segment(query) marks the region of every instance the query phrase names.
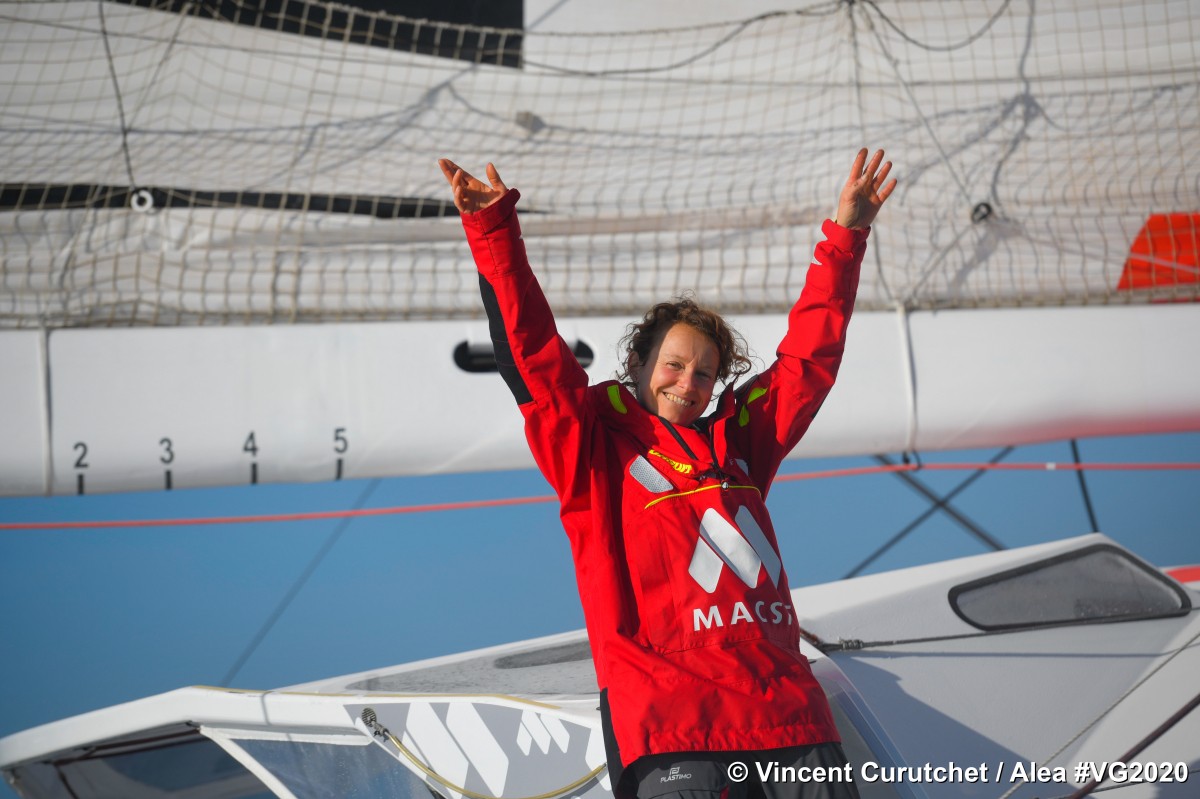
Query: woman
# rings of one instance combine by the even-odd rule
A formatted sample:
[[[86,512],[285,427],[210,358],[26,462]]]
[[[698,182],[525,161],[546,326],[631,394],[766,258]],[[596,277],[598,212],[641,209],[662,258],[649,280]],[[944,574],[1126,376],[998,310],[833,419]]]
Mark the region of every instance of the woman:
[[[550,309],[529,266],[514,207],[520,192],[508,189],[490,163],[485,184],[444,158],[438,163],[450,185],[475,259],[499,369],[518,402],[534,459],[560,498],[562,523],[569,536],[598,680],[610,774],[617,797],[682,795],[741,796],[757,778],[753,762],[829,767],[849,776],[827,701],[799,647],[799,632],[765,499],[780,462],[799,441],[835,380],[870,224],[896,185],[880,150],[868,163],[866,149],[859,151],[840,197],[835,221],[829,221],[774,363],[760,375],[723,391],[713,413],[704,416],[717,385],[747,372],[750,364],[744,346],[720,316],[687,300],[658,304],[629,332],[623,379],[593,386],[556,330]],[[762,785],[768,796],[858,797],[852,782]],[[730,780],[732,762],[749,763],[750,782]]]

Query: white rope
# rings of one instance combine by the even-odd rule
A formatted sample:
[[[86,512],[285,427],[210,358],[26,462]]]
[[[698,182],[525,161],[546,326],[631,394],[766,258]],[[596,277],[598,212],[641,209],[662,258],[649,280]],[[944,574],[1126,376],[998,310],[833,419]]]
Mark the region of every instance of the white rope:
[[[1128,689],[1102,712],[1082,728],[1053,753],[1047,757],[1034,759],[1035,763],[1046,764],[1053,763],[1061,754],[1080,738],[1105,718],[1138,689],[1182,652],[1188,648],[1200,638],[1200,630],[1184,644],[1172,652],[1159,664]],[[997,799],[1006,799],[1022,786],[1030,781],[1027,775]]]

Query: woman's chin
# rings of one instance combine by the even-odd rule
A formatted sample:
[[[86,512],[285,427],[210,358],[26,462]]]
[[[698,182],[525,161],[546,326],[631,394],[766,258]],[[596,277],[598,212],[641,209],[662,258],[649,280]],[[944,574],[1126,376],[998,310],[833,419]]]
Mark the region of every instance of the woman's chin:
[[[684,408],[672,404],[667,407],[661,408],[659,415],[663,418],[675,425],[682,426],[689,426],[697,420],[700,414],[696,412],[693,408]]]

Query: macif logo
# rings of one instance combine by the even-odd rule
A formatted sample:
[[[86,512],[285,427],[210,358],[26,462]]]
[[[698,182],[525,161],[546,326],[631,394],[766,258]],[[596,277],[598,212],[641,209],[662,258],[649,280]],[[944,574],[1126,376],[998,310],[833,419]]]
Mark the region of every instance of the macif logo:
[[[742,506],[735,516],[738,527],[732,524],[714,508],[707,509],[701,520],[698,539],[689,568],[689,575],[710,595],[716,590],[722,573],[726,566],[749,588],[757,587],[764,567],[773,584],[778,588],[781,577],[781,562],[777,552],[767,539],[748,508]],[[781,624],[792,625],[792,607],[784,601],[758,601],[750,605],[743,601],[736,601],[731,606],[712,605],[706,609],[697,607],[692,609],[693,632],[726,626],[726,618],[731,626],[743,623]]]
[[[700,521],[699,536],[688,571],[692,578],[708,593],[714,593],[722,571],[726,565],[749,588],[757,587],[763,567],[771,580],[778,587],[781,568],[779,555],[767,539],[748,508],[744,506],[739,509],[735,518],[738,526],[732,524],[714,508],[707,509]]]

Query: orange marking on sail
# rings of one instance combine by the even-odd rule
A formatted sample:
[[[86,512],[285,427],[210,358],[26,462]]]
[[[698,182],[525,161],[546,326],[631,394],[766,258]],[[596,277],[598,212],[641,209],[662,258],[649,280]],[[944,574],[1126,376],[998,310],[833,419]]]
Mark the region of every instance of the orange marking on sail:
[[[1152,289],[1200,282],[1200,213],[1174,213],[1170,214],[1151,214],[1133,243],[1117,286],[1118,290]]]

